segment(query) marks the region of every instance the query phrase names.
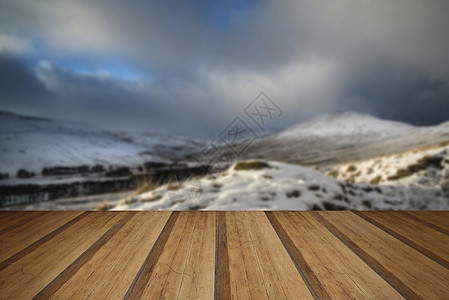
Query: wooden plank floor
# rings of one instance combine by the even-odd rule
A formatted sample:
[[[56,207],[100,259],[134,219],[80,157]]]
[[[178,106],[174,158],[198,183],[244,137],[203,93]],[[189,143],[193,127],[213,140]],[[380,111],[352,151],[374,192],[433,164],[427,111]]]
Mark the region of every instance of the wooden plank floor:
[[[149,212],[0,212],[0,299],[240,299],[449,299],[449,212],[263,212]]]

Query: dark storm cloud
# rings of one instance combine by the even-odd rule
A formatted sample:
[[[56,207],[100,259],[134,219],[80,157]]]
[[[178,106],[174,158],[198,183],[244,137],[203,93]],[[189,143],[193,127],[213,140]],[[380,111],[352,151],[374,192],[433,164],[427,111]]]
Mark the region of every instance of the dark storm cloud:
[[[5,98],[12,96],[16,96],[33,94],[40,95],[46,94],[46,89],[42,85],[35,75],[19,58],[9,54],[0,54],[0,95]]]
[[[4,56],[2,78],[8,78],[7,87],[2,87],[2,108],[24,110],[28,102],[40,103],[39,109],[51,115],[78,117],[108,123],[145,125],[152,128],[187,132],[194,135],[217,132],[242,111],[245,106],[263,89],[288,113],[272,128],[280,128],[318,114],[347,110],[353,110],[417,124],[435,124],[448,119],[449,49],[449,1],[441,0],[318,1],[307,0],[295,1],[182,1],[100,0],[96,1],[0,0],[0,53],[11,53]],[[122,61],[139,71],[131,81],[120,72],[106,67],[114,61]]]
[[[448,82],[441,79],[429,77],[414,69],[388,66],[378,66],[372,68],[370,72],[353,84],[348,94],[348,99],[356,99],[365,105],[363,108],[366,112],[388,119],[400,120],[409,123],[417,125],[432,125],[448,121],[449,117],[449,86]],[[351,101],[344,103],[349,106]]]
[[[0,53],[0,90],[1,108],[6,110],[10,109],[15,110],[19,109],[23,112],[35,112],[43,103],[40,101],[51,102],[51,95],[35,75],[23,61],[19,57],[6,53]]]
[[[111,126],[117,128],[130,128],[143,130],[190,134],[201,136],[216,133],[217,127],[204,128],[209,124],[213,124],[218,119],[202,109],[205,102],[201,100],[197,103],[182,101],[185,94],[177,94],[176,90],[170,90],[177,83],[163,79],[153,80],[126,81],[108,74],[82,74],[73,72],[48,62],[41,62],[37,67],[30,69],[29,65],[20,57],[8,54],[0,55],[0,76],[5,79],[0,84],[1,109],[23,113],[84,121],[96,125]],[[185,86],[182,90],[188,93],[191,87]],[[192,93],[188,97],[197,98]]]

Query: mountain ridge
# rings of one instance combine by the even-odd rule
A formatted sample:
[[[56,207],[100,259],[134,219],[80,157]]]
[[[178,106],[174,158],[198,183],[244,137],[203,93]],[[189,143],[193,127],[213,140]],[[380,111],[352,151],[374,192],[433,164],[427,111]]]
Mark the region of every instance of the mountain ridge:
[[[366,114],[362,114],[354,112],[346,111],[338,113],[321,115],[289,127],[276,134],[277,137],[290,137],[295,134],[299,134],[300,135],[304,133],[313,134],[320,136],[339,135],[344,135],[356,133],[364,134],[377,133],[385,129],[393,130],[397,133],[403,133],[418,128],[415,126],[401,122],[395,121],[385,120]]]
[[[323,115],[292,126],[280,132],[256,140],[248,146],[246,152],[237,156],[227,150],[229,155],[235,159],[247,159],[254,158],[309,165],[323,166],[367,159],[383,155],[397,153],[419,147],[434,145],[449,141],[449,121],[435,126],[415,126],[395,121],[383,120],[369,115],[349,112]]]

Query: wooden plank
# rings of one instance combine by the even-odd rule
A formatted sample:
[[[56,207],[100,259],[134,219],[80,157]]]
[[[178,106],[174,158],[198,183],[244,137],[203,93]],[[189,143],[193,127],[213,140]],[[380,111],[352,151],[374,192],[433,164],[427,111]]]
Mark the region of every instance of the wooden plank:
[[[15,254],[19,252],[28,246],[38,241],[81,214],[83,212],[54,212],[51,214],[42,215],[27,222],[21,226],[16,227],[8,232],[0,236],[0,244],[6,247],[1,247],[0,254],[0,261],[3,262]],[[38,244],[41,244],[46,241],[42,241]],[[0,270],[4,268],[4,264],[0,269]]]
[[[449,236],[445,235],[445,234],[425,226],[413,219],[401,213],[395,212],[356,212],[356,214],[393,236],[445,267],[449,269],[449,249],[447,245],[449,244]]]
[[[143,219],[142,224],[137,226],[138,235],[127,244],[127,248],[123,250],[121,255],[114,263],[110,263],[110,267],[106,274],[100,279],[94,289],[87,297],[89,299],[123,299],[128,289],[132,284],[150,251],[155,245],[157,240],[165,226],[172,212],[160,212],[138,212],[139,217],[137,220]]]
[[[82,220],[62,233],[58,235],[37,249],[6,268],[0,272],[0,289],[3,297],[11,299],[18,299],[31,298],[46,286],[109,229],[125,214],[121,212],[112,212],[106,213],[96,212],[92,212]]]
[[[216,212],[195,212],[198,216],[198,220],[195,229],[194,235],[192,241],[192,248],[186,264],[184,273],[180,290],[177,299],[212,299],[214,295],[215,255],[215,240],[216,232],[215,228],[216,222]]]
[[[246,229],[249,233],[252,246],[261,270],[267,294],[269,298],[289,299],[313,299],[312,295],[309,291],[304,281],[298,272],[288,253],[264,212],[239,212],[241,218],[243,218],[246,224]],[[249,268],[248,272],[254,271]]]
[[[23,216],[27,214],[27,212],[25,211],[0,211],[0,230],[3,228],[4,224],[17,218],[20,216]]]
[[[306,284],[310,292],[315,299],[331,299],[328,293],[314,273],[311,269],[309,265],[295,244],[287,233],[284,229],[283,225],[288,225],[287,223],[281,224],[278,220],[277,216],[283,217],[280,213],[276,214],[273,212],[265,212],[272,225],[288,252],[290,256],[295,264],[296,268]]]
[[[437,263],[388,234],[374,225],[356,215],[351,212],[311,212],[317,219],[370,266],[402,295],[406,298],[414,299],[427,298],[445,298],[448,293],[448,285],[449,271]]]
[[[153,273],[142,295],[142,299],[176,299],[178,295],[181,286],[182,280],[184,276],[192,276],[188,272],[185,267],[192,248],[192,241],[196,223],[198,219],[198,214],[191,212],[183,212],[178,219],[173,229],[172,233],[167,241],[166,246],[154,268]]]
[[[7,259],[0,263],[0,271],[6,268],[10,265],[16,262],[27,255],[34,251],[41,246],[59,234],[63,232],[87,216],[88,212],[78,214],[74,213],[75,217],[70,220],[66,223],[48,234],[44,236],[27,247],[18,252]],[[9,244],[5,247],[9,250],[11,246]],[[36,238],[33,238],[27,241],[28,242],[32,241]],[[51,228],[45,228],[50,230]],[[46,232],[44,231],[42,234]]]
[[[246,223],[242,215],[236,212],[228,212],[226,215],[226,226],[228,246],[230,286],[230,291],[233,298],[238,299],[268,299],[266,292],[265,285],[261,269],[252,245],[253,242],[246,227]]]
[[[48,213],[44,211],[0,211],[0,235],[4,230],[4,229],[11,225],[15,223],[18,224],[22,224],[27,219],[32,219],[43,214]]]
[[[367,265],[311,215],[305,212],[276,212],[275,215],[293,241],[295,247],[300,251],[311,270],[325,287],[332,299],[402,299],[401,295],[397,292]]]
[[[214,293],[215,299],[230,299],[230,288],[229,267],[228,248],[227,243],[226,212],[221,211],[217,213],[216,234],[216,243],[215,266],[215,288]]]
[[[0,232],[0,236],[6,235],[10,235],[12,231],[14,231],[19,232],[24,230],[24,228],[29,228],[31,224],[32,225],[37,223],[36,220],[52,213],[52,212],[45,211],[43,212],[32,212],[31,214],[27,215],[20,216],[19,218],[8,218],[9,220],[5,223],[4,227]]]
[[[145,260],[143,264],[128,290],[124,298],[125,299],[139,299],[142,295],[146,287],[148,282],[154,271],[155,266],[159,259],[168,240],[172,230],[176,224],[178,217],[182,214],[179,212],[173,212],[170,216],[168,220],[151,250]]]
[[[106,232],[85,251],[71,264],[63,271],[43,289],[36,295],[35,295],[33,299],[48,299],[52,296],[69,280],[96,254],[123,226],[133,217],[134,213],[128,212]]]
[[[145,213],[139,213],[131,212],[134,216],[115,233],[93,256],[90,260],[86,261],[74,275],[68,280],[53,294],[53,298],[58,299],[68,299],[74,296],[84,299],[91,294],[100,281],[109,271],[112,267],[121,257],[127,251],[132,251],[129,248],[135,241],[141,231],[142,226],[148,226],[148,221],[145,217]]]
[[[430,211],[432,212],[426,211],[411,211],[407,212],[401,212],[409,217],[413,218],[423,224],[447,235],[449,235],[449,212],[445,211]]]
[[[137,298],[224,299],[279,299],[343,298],[400,299],[401,295],[409,299],[430,298],[445,298],[449,293],[449,271],[444,265],[448,259],[449,251],[446,247],[449,237],[443,232],[447,222],[444,218],[447,214],[438,211],[437,218],[431,219],[432,214],[421,215],[414,212],[363,212],[358,215],[350,212],[228,212],[87,212],[55,212],[23,214],[0,214],[7,217],[0,221],[8,229],[0,237],[11,242],[4,249],[11,252],[6,264],[0,262],[0,299],[50,298],[55,299],[133,299]]]

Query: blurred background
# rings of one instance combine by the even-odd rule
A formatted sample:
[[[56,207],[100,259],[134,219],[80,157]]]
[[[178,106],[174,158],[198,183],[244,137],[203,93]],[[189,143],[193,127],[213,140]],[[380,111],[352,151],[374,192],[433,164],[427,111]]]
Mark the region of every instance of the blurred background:
[[[442,0],[354,1],[303,0],[279,2],[251,0],[233,1],[106,1],[0,0],[0,209],[176,209],[185,210],[218,209],[443,209],[449,208],[449,59],[449,2]]]

